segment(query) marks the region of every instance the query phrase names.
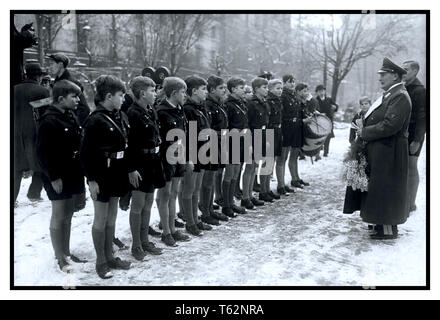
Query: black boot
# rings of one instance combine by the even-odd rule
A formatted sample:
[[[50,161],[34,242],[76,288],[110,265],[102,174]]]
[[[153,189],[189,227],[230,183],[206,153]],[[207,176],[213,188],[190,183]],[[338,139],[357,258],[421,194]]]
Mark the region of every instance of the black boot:
[[[148,228],[148,234],[155,237],[160,237],[161,235],[161,233],[155,230],[150,226]]]
[[[278,200],[281,198],[279,194],[275,194],[273,191],[269,191],[268,193],[273,199]]]
[[[249,210],[250,210],[254,209],[254,205],[252,201],[249,199],[242,199],[241,202],[241,207],[243,207]]]
[[[264,206],[264,201],[261,201],[253,197],[252,196],[250,200],[254,206]]]

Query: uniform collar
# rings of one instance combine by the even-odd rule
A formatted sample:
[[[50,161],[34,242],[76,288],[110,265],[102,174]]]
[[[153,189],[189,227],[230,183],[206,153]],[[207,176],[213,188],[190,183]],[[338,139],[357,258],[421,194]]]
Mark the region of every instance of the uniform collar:
[[[207,100],[209,100],[213,102],[218,105],[221,105],[221,103],[220,99],[219,99],[215,97],[211,94],[208,94]]]
[[[372,105],[365,114],[365,119],[369,116],[370,116],[373,111],[382,105],[383,101],[389,97],[392,93],[392,92],[397,90],[401,87],[403,86],[403,82],[402,82],[395,84],[388,89],[388,90],[383,93],[383,95],[378,98]]]
[[[403,86],[405,84],[402,82],[398,82],[400,83],[397,83],[393,85],[387,90],[383,93],[386,95],[392,91],[392,89],[393,89],[399,86]]]

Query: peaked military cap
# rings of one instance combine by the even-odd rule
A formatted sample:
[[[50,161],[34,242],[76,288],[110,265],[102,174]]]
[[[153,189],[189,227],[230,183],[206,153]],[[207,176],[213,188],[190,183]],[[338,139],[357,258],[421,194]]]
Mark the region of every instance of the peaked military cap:
[[[378,72],[379,73],[396,73],[400,75],[402,75],[408,73],[404,69],[394,63],[389,59],[385,57],[381,68]]]

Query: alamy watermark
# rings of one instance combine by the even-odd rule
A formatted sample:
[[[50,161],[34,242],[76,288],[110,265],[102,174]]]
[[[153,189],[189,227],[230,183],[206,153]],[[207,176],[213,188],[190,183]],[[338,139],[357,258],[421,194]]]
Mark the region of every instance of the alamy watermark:
[[[241,157],[245,164],[261,161],[264,163],[260,172],[263,175],[271,175],[274,162],[274,130],[265,128],[252,130],[248,129],[239,130],[235,129],[230,130],[224,129],[219,132],[212,129],[203,129],[197,135],[197,121],[189,121],[189,126],[188,133],[180,129],[173,129],[169,131],[166,136],[166,141],[175,141],[166,151],[166,159],[169,164],[186,164],[188,159],[191,163],[195,164],[199,163],[204,165],[209,164],[240,164]],[[199,142],[203,143],[198,150],[197,146]]]

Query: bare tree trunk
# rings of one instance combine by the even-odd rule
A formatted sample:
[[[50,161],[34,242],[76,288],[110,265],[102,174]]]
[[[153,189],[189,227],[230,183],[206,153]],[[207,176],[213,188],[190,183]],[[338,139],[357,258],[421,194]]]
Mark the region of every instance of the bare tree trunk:
[[[40,37],[40,41],[38,43],[38,60],[42,67],[44,67],[44,44],[43,30],[44,16],[39,14],[35,14],[37,27],[37,35],[41,36]]]
[[[112,18],[111,37],[111,49],[110,47],[111,53],[111,57],[112,61],[116,63],[118,58],[117,51],[117,34],[116,17],[113,13],[111,16]]]
[[[337,96],[339,88],[341,81],[342,80],[338,78],[338,75],[335,69],[335,72],[332,78],[332,86],[331,97],[336,103],[337,99]]]

